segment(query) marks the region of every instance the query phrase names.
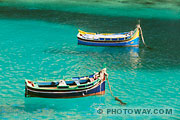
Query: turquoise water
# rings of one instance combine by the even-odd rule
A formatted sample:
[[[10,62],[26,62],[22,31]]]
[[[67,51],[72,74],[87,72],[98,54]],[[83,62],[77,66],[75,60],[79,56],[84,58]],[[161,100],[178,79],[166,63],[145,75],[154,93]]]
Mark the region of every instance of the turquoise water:
[[[95,13],[86,13],[68,10],[28,9],[27,8],[7,7],[0,7],[0,27],[1,25],[0,36],[1,40],[0,45],[0,113],[0,119],[76,119],[138,119],[142,120],[147,119],[160,119],[175,120],[180,119],[180,92],[179,87],[180,83],[179,79],[180,73],[180,62],[179,51],[180,37],[179,33],[180,23],[178,16],[172,14],[167,18],[154,16],[151,18],[143,16],[141,18],[139,13],[137,16],[119,15],[108,13],[112,15],[103,14],[102,16]],[[102,96],[94,96],[70,99],[57,99],[35,98],[24,98],[24,79],[42,79],[40,80],[51,79],[68,78],[72,76],[87,75],[99,70],[103,68],[104,63],[106,62],[107,70],[114,95],[118,97],[128,104],[126,106],[122,106],[111,97],[109,89],[106,83],[106,94]],[[95,32],[117,32],[128,31],[134,29],[138,19],[141,19],[141,23],[146,43],[154,49],[145,49],[141,43],[140,49],[136,48],[102,47],[97,47],[77,45],[77,40],[76,35],[79,28],[83,30]],[[99,108],[104,110],[108,108],[113,108],[120,109],[127,108],[131,109],[136,108],[168,108],[173,109],[173,115],[114,115],[98,114],[97,111]],[[85,8],[82,7],[79,11]],[[164,13],[166,14],[166,9]]]

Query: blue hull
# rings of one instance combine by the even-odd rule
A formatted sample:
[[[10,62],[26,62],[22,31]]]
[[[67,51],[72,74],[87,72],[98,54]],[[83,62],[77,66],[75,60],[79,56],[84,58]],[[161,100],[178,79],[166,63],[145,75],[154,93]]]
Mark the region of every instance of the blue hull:
[[[126,41],[113,41],[115,42],[111,41],[94,41],[86,40],[78,38],[78,44],[92,46],[123,46],[121,47],[126,46],[139,46],[139,37],[136,38],[132,40]]]
[[[64,91],[64,92],[60,90],[55,92],[49,91],[39,91],[35,89],[30,88],[26,86],[25,91],[27,96],[28,95],[30,97],[36,97],[51,98],[73,98],[82,97],[94,95],[100,95],[105,93],[105,81],[104,81],[97,86],[96,87],[94,86],[91,88],[78,91]]]

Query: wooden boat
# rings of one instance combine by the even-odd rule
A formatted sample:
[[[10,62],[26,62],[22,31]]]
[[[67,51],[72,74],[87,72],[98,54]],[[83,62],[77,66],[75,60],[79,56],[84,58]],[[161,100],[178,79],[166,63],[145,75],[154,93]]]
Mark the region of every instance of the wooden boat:
[[[26,79],[25,82],[25,97],[35,97],[54,98],[72,98],[89,96],[96,95],[101,95],[105,94],[105,75],[107,75],[106,70],[106,68],[105,68],[100,71],[88,76],[76,77],[72,77],[71,80],[66,80],[48,81],[36,81],[36,82],[29,80]]]
[[[101,33],[99,34],[95,33],[85,32],[81,30],[79,30],[79,33],[77,35],[78,40],[78,44],[93,46],[131,46],[135,47],[139,46],[139,35],[140,25],[139,23],[134,31],[133,31],[121,33]]]

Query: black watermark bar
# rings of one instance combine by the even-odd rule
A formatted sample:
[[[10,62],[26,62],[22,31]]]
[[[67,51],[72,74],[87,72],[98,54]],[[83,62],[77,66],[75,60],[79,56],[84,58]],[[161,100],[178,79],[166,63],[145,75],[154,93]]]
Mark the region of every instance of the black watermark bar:
[[[149,108],[119,108],[121,109],[117,108],[107,108],[105,109],[97,109],[97,113],[99,114],[114,115],[172,115],[173,113],[173,109],[171,108],[153,108],[155,109]]]

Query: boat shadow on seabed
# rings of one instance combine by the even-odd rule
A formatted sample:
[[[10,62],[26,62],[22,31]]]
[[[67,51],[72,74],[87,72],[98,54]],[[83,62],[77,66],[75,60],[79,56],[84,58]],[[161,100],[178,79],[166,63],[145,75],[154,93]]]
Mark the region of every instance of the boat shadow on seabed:
[[[105,100],[106,101],[104,96],[93,96],[89,97],[76,98],[70,99],[58,99],[36,98],[30,98],[32,97],[26,98],[24,100],[24,104],[19,107],[19,106],[12,107],[15,109],[20,109],[26,112],[39,112],[39,113],[43,111],[53,110],[66,113],[67,112],[68,112],[75,108],[78,110],[78,106],[80,110],[82,106],[87,106],[87,111],[85,108],[84,110],[88,112],[90,108],[91,109],[94,108],[94,109],[105,104]],[[77,103],[75,104],[68,104],[70,103]],[[79,102],[80,101],[82,102]],[[62,103],[64,104],[61,104]]]

